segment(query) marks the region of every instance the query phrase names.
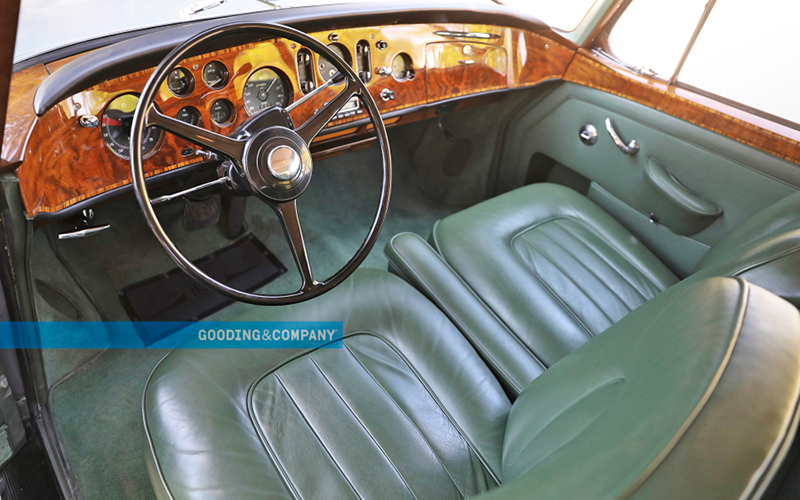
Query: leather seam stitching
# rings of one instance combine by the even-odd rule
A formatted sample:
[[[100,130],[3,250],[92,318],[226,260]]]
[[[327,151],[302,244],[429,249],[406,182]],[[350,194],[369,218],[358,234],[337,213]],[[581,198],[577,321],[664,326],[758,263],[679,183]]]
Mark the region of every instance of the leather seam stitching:
[[[172,352],[172,350],[160,359],[152,370],[145,385],[145,390],[142,396],[142,411],[144,423],[146,439],[148,444],[148,448],[153,458],[154,464],[158,473],[159,478],[167,494],[171,500],[174,500],[174,497],[163,473],[160,461],[156,453],[151,434],[147,411],[147,393],[156,371],[161,364]]]
[[[607,245],[612,248],[629,264],[638,271],[660,290],[665,290],[658,283],[657,279],[634,263],[621,252],[617,251],[617,246],[613,244],[602,235],[593,231],[581,220],[577,218],[569,216],[559,215],[535,223],[522,229],[517,233],[511,237],[511,243],[520,236],[525,233],[535,229],[544,224],[560,220],[570,220],[582,225],[593,234],[594,234]]]
[[[411,494],[416,500],[417,497],[413,490],[399,470],[393,460],[389,456],[370,430],[358,415],[344,399],[314,358],[315,351],[309,354],[308,357],[312,363],[322,376],[325,381],[345,407],[350,413],[369,438],[384,457]]]
[[[646,303],[649,300],[647,296],[621,273],[619,269],[612,265],[601,252],[597,251],[586,242],[576,235],[570,232],[562,227],[561,229],[567,236],[572,238],[581,245],[588,249],[612,270],[626,283],[630,285],[631,289],[637,292]],[[582,267],[604,285],[610,291],[628,308],[630,312],[636,308],[630,305],[611,287],[606,284],[602,279],[571,252],[568,250],[567,246],[559,243],[552,237],[542,230],[544,236],[552,241],[571,257],[577,261]]]
[[[773,263],[790,256],[800,251],[800,245],[786,250],[778,254],[748,265],[742,266],[737,270],[729,275],[733,277],[738,277],[741,275],[759,268]]]
[[[534,244],[524,239],[525,244],[530,246],[535,251],[541,255],[549,262],[582,292],[601,313],[608,321],[612,325],[615,323],[606,313],[605,311],[585,289],[574,279],[570,276],[556,263]],[[529,267],[532,272],[536,272],[530,263],[526,266]],[[574,316],[577,316],[577,312],[570,308]],[[592,332],[589,332],[592,338],[596,335]]]
[[[479,344],[474,334],[467,332],[468,328],[460,320],[459,316],[454,313],[449,306],[439,300],[437,304],[457,327],[461,331],[469,338],[474,348],[483,354],[520,395],[524,388],[516,381],[508,373],[488,350]],[[465,287],[470,293],[486,310],[510,335],[530,356],[543,370],[548,369],[537,356],[521,340],[494,312],[461,277],[444,259],[441,255],[436,255],[441,261]],[[404,266],[429,293],[434,297],[438,298],[439,294],[434,293],[429,285],[414,269],[399,252],[394,251],[393,255],[401,261]],[[401,274],[405,274],[404,270],[396,267]]]
[[[364,330],[356,334],[362,334],[374,336],[389,346],[408,367],[439,407],[462,438],[473,451],[497,485],[501,484],[500,480],[492,469],[486,462],[485,458],[450,413],[442,402],[419,372],[414,366],[395,345],[378,333],[368,330]]]
[[[364,497],[360,494],[344,471],[331,453],[328,447],[321,438],[309,421],[305,413],[300,407],[283,381],[277,371],[271,372],[286,393],[288,398],[301,416],[311,432],[322,447],[326,453],[357,497],[363,500]],[[260,429],[259,431],[259,435],[261,435]],[[259,429],[259,426],[255,427]],[[264,443],[268,446],[268,443]]]
[[[762,497],[769,486],[788,455],[795,439],[800,421],[800,403],[796,392],[794,408],[793,407],[792,416],[782,430],[779,437],[780,441],[771,452],[762,465],[763,472],[750,487],[751,491],[747,498],[753,499]]]
[[[735,278],[741,288],[737,306],[737,317],[725,356],[717,369],[716,374],[692,411],[658,454],[639,475],[629,484],[621,495],[622,498],[628,498],[643,485],[646,481],[659,467],[675,448],[705,407],[717,388],[729,364],[741,333],[750,299],[750,286],[746,281],[740,278]]]
[[[469,292],[486,310],[488,314],[500,324],[508,333],[512,334],[512,336],[521,347],[528,352],[531,357],[542,369],[546,370],[547,367],[537,356],[511,329],[492,309],[447,261],[441,253],[437,251],[436,256],[449,271],[451,271],[456,278]],[[403,257],[398,255],[401,259],[408,266]],[[410,266],[409,269],[416,274]],[[520,390],[525,389],[520,386]]]
[[[577,316],[572,309],[565,304],[560,296],[554,292],[551,288],[528,263],[524,261],[516,251],[511,251],[512,255],[521,263],[523,267],[528,269],[529,271],[540,284],[556,301],[567,314],[572,317],[575,322],[580,326],[591,339],[595,336],[593,334],[588,328]]]
[[[471,341],[470,343],[478,352],[484,356],[487,361],[493,365],[496,369],[508,382],[513,388],[520,395],[523,389],[519,383],[513,379],[497,360],[491,355],[487,349],[480,345],[474,334],[463,323],[458,316],[452,311],[450,307],[439,300],[437,304],[460,331]],[[439,298],[438,294],[434,293],[416,272],[409,268],[408,270],[417,280],[434,298]],[[524,350],[531,354],[530,350],[525,346],[513,332],[507,332],[520,344],[521,344]],[[541,363],[532,355],[532,359],[538,363]],[[404,271],[397,269],[400,273],[405,275]],[[408,265],[404,260],[403,262],[407,267]],[[397,257],[402,260],[402,257]]]
[[[421,430],[417,425],[400,406],[394,398],[389,393],[383,385],[377,380],[373,374],[362,362],[355,353],[351,350],[349,346],[344,346],[348,352],[368,376],[387,397],[396,408],[399,413],[404,417],[415,430],[421,439],[425,442],[432,453],[435,456],[463,499],[467,498],[441,459],[432,446],[429,440],[422,434]],[[437,402],[437,407],[439,406]]]
[[[267,454],[278,470],[282,479],[289,489],[294,499],[298,500],[302,500],[302,497],[293,481],[291,480],[285,467],[280,461],[276,452],[266,438],[266,436],[262,436],[261,428],[256,423],[248,408],[248,416],[261,442],[264,447]],[[280,380],[276,378],[281,386],[288,395],[288,391]],[[298,406],[292,400],[293,405],[296,407]],[[298,408],[297,408],[300,413],[302,414]],[[311,426],[306,422],[309,427]],[[247,405],[249,408],[250,404]]]
[[[500,484],[500,480],[493,470],[488,465],[485,458],[466,434],[420,374],[416,369],[397,347],[377,332],[366,330],[359,330],[344,335],[341,341],[344,346],[344,340],[360,335],[370,335],[380,340],[390,347],[403,361],[408,367],[441,409],[453,426],[479,459],[484,467],[498,486]],[[250,411],[252,404],[252,396],[255,388],[260,382],[271,374],[276,373],[282,367],[312,352],[317,349],[309,349],[292,357],[279,365],[267,371],[260,376],[255,378],[248,391],[248,412],[250,416],[251,423],[256,429],[263,440],[259,426],[257,426]]]
[[[584,224],[579,221],[575,221],[584,226],[587,231],[609,247],[644,278],[645,278],[655,287],[660,291],[664,290],[649,274],[644,272],[611,244],[598,234],[593,232]],[[594,252],[603,262],[616,272],[619,276],[623,276],[622,272],[615,266],[600,252]],[[593,247],[586,241],[573,233],[568,233],[579,243],[585,247],[594,251]],[[645,301],[649,301],[652,297],[648,298],[646,294],[632,283],[627,281],[631,286]]]

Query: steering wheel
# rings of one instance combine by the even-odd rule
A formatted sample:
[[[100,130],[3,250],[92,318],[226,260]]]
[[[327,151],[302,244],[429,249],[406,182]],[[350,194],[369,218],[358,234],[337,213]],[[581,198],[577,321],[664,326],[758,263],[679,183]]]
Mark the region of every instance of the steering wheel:
[[[214,28],[199,34],[172,50],[161,62],[148,81],[141,95],[134,114],[130,137],[131,167],[135,195],[149,226],[162,246],[179,267],[197,281],[222,294],[239,301],[260,305],[282,305],[300,302],[321,295],[344,281],[361,264],[375,244],[387,213],[391,189],[391,157],[386,129],[373,97],[353,69],[328,47],[303,32],[282,25],[263,23],[235,23]],[[213,152],[225,159],[220,169],[221,175],[217,182],[237,192],[253,195],[271,207],[278,217],[302,280],[301,288],[295,292],[281,295],[258,294],[232,288],[205,273],[184,256],[165,232],[155,213],[147,190],[142,161],[142,143],[144,130],[152,124]],[[326,57],[339,72],[322,85],[291,105],[289,109],[302,105],[324,88],[344,83],[344,89],[303,124],[296,128],[287,109],[270,108],[251,117],[227,137],[164,115],[154,106],[154,99],[162,83],[175,66],[199,45],[228,36],[245,34],[285,38]],[[297,201],[311,182],[313,166],[309,144],[353,96],[359,97],[367,110],[381,149],[383,175],[379,203],[367,236],[351,259],[329,279],[320,283],[314,279],[297,210]]]

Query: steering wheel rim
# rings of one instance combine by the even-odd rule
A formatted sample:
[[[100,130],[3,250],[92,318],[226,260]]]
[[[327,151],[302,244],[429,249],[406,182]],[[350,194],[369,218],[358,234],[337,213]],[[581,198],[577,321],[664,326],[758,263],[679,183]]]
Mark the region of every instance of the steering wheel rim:
[[[196,35],[171,51],[160,63],[144,87],[134,114],[131,130],[131,169],[135,196],[150,228],[164,249],[178,266],[195,280],[232,299],[258,305],[284,305],[305,301],[323,294],[337,286],[355,271],[374,247],[387,214],[391,190],[391,155],[386,128],[374,99],[355,71],[327,46],[298,30],[282,25],[267,23],[234,23],[213,28]],[[367,236],[351,259],[326,281],[318,282],[313,277],[295,204],[305,188],[288,201],[275,201],[259,188],[258,195],[276,212],[303,282],[300,289],[289,294],[273,295],[248,292],[230,287],[205,273],[184,256],[168,236],[155,213],[147,189],[144,171],[141,144],[145,129],[153,125],[220,154],[233,162],[231,169],[240,177],[249,179],[252,168],[265,169],[259,166],[251,167],[245,156],[245,148],[253,150],[253,143],[260,134],[244,139],[234,139],[186,124],[161,114],[154,105],[154,99],[162,83],[172,69],[196,47],[213,40],[236,34],[258,34],[285,38],[326,57],[344,78],[345,88],[301,126],[293,128],[292,133],[306,143],[304,148],[296,144],[301,162],[309,161],[306,185],[310,178],[310,144],[344,104],[354,96],[358,96],[366,108],[381,148],[383,176],[379,203]],[[275,182],[271,193],[277,193],[281,182]],[[349,90],[353,84],[356,90]],[[245,123],[252,121],[259,113]]]

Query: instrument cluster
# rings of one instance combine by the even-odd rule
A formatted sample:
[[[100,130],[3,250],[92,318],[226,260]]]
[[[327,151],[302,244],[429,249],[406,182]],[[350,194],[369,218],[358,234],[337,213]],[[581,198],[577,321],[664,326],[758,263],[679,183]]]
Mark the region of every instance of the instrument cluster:
[[[240,96],[244,112],[250,116],[268,108],[288,106],[292,95],[292,86],[286,74],[274,67],[264,66],[251,71],[246,80]],[[138,100],[138,94],[126,93],[117,96],[109,102],[102,114],[101,131],[105,143],[114,154],[124,159],[130,158],[129,144],[132,119]],[[231,82],[231,71],[223,61],[214,60],[205,64],[199,73],[201,81],[197,82],[192,71],[180,66],[172,70],[166,80],[166,87],[172,96],[179,99],[189,98],[197,93],[225,89]],[[224,96],[213,100],[208,110],[208,115],[215,126],[222,128],[229,127],[237,120],[237,106]],[[158,127],[151,127],[146,130],[143,147],[143,156],[147,158],[157,151],[162,139],[163,133]],[[203,126],[203,116],[198,108],[192,105],[187,105],[180,108],[173,116],[179,120],[195,126]]]
[[[289,44],[265,42],[247,47],[243,52],[223,51],[185,60],[169,73],[162,86],[159,111],[191,125],[210,128],[225,135],[248,117],[273,107],[286,107],[294,101],[295,92],[302,95],[309,94],[320,84],[330,79],[337,71],[330,60],[305,48],[292,45],[288,58],[286,52]],[[413,81],[415,74],[412,56],[401,50],[389,51],[387,42],[372,35],[352,39],[351,44],[340,41],[337,35],[328,35],[328,48],[354,69],[365,84],[371,82],[375,76],[392,78],[398,82]],[[129,143],[132,119],[139,97],[132,87],[113,97],[102,111],[101,130],[104,143],[117,156],[123,159],[130,159]],[[164,142],[164,132],[153,126],[147,130],[142,154],[146,158],[156,153]],[[354,97],[335,115],[334,120],[355,117],[363,113],[358,98]],[[372,48],[384,55],[381,59],[384,65],[373,68]],[[394,93],[385,89],[379,96],[385,101],[395,99]]]

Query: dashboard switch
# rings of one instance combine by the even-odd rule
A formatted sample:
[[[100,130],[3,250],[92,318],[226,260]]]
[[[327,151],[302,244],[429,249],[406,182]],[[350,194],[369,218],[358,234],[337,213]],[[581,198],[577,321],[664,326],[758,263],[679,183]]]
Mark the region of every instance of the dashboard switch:
[[[386,101],[395,100],[396,96],[395,92],[388,89],[383,89],[380,94],[381,100]]]
[[[79,124],[84,128],[97,128],[99,125],[99,120],[96,116],[92,115],[81,115],[79,118]]]

